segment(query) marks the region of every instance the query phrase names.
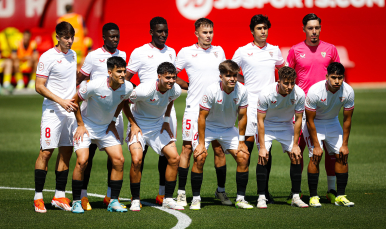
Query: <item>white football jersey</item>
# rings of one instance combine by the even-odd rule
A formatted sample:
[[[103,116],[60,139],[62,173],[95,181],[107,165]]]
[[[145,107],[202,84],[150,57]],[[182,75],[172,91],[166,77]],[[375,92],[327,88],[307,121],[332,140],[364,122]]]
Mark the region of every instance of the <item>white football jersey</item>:
[[[114,53],[112,53],[108,52],[102,45],[102,47],[95,50],[91,52],[87,55],[83,65],[80,71],[83,74],[90,77],[90,80],[96,79],[100,77],[104,77],[105,78],[109,76],[108,74],[107,63],[107,59],[113,56],[119,56],[123,58],[126,62],[126,53],[117,49]]]
[[[240,83],[237,83],[233,91],[229,94],[224,91],[223,90],[221,81],[210,85],[206,89],[200,103],[200,107],[201,109],[209,111],[209,114],[206,119],[206,128],[213,129],[224,129],[229,128],[234,126],[237,118],[239,109],[248,107],[248,95],[246,87]]]
[[[278,46],[274,46],[268,43],[263,47],[261,48],[257,46],[252,42],[244,46],[237,49],[232,59],[234,61],[241,67],[243,73],[244,79],[244,84],[247,88],[249,96],[249,100],[255,102],[257,101],[259,92],[269,85],[275,82],[275,66],[279,66],[284,64],[284,60],[282,56],[281,52]]]
[[[77,58],[76,53],[72,50],[68,50],[68,52],[64,53],[60,51],[55,47],[50,49],[41,55],[39,62],[37,67],[36,76],[40,78],[46,78],[46,88],[54,94],[59,97],[63,99],[71,99],[75,95],[76,91],[76,82],[77,62]],[[47,98],[44,98],[43,105],[43,110],[48,109],[52,109],[63,114],[68,115],[73,115],[73,113],[69,113],[64,109],[57,103]]]
[[[182,48],[178,55],[176,59],[176,67],[178,72],[182,71],[185,68],[189,78],[189,83],[188,94],[186,100],[186,111],[190,111],[190,110],[198,112],[199,110],[199,104],[200,100],[204,94],[205,88],[210,85],[214,83],[219,81],[219,64],[226,60],[224,50],[219,46],[212,46],[208,49],[204,49],[200,48],[196,43],[194,45],[187,47]]]
[[[146,129],[153,128],[157,126],[162,125],[164,119],[164,115],[166,111],[168,104],[178,98],[181,94],[181,89],[179,85],[175,83],[172,89],[162,93],[158,90],[158,80],[154,80],[148,82],[139,84],[133,91],[130,97],[130,103],[134,104],[131,109],[133,115],[137,123],[141,129]]]
[[[311,86],[308,92],[305,104],[305,109],[312,111],[316,111],[315,121],[314,119],[315,124],[328,124],[332,123],[339,122],[338,118],[339,112],[342,106],[344,107],[344,110],[350,110],[354,109],[354,91],[351,86],[344,82],[338,91],[334,93],[328,90],[327,81],[323,80]]]
[[[263,89],[259,94],[259,98],[257,104],[257,112],[262,113],[266,113],[266,117],[264,121],[265,129],[268,130],[283,130],[283,128],[287,127],[291,128],[293,125],[293,118],[295,113],[303,113],[304,111],[305,93],[301,88],[296,85],[290,94],[283,96],[278,92],[279,83],[274,83]]]
[[[165,45],[163,49],[161,50],[153,46],[150,42],[144,45],[135,49],[131,54],[127,67],[127,71],[128,71],[134,74],[138,74],[139,80],[140,78],[140,83],[144,83],[158,79],[157,69],[160,64],[164,62],[169,62],[175,65],[176,53],[174,49],[169,47]]]
[[[119,89],[114,90],[110,87],[109,82],[109,78],[100,77],[91,81],[79,89],[78,94],[81,99],[87,102],[87,106],[83,107],[83,105],[81,111],[83,121],[88,127],[95,128],[94,131],[96,133],[98,128],[104,128],[111,123],[115,113],[118,105],[124,100],[128,99],[133,90],[133,87],[131,83],[127,81],[118,88]]]

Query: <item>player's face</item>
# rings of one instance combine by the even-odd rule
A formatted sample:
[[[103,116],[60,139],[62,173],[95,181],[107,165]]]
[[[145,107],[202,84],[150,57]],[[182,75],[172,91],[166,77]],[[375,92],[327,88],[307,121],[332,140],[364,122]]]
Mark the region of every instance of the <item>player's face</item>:
[[[62,50],[63,49],[71,49],[72,45],[74,41],[74,36],[72,36],[70,34],[63,36],[59,37],[57,34],[56,37],[58,41],[58,43]]]
[[[126,68],[124,67],[117,68],[116,65],[113,70],[108,70],[109,75],[113,81],[115,83],[120,84],[124,84],[124,81],[126,73]]]
[[[326,76],[329,87],[329,91],[330,90],[334,92],[339,90],[343,83],[344,77],[343,75],[338,75],[334,73],[333,74],[327,75]]]
[[[234,88],[237,82],[237,77],[238,73],[228,72],[227,74],[221,75],[220,74],[220,78],[223,84],[226,88]]]
[[[265,42],[268,36],[268,26],[265,24],[258,24],[253,28],[255,29],[251,32],[255,40],[256,41],[261,42]]]
[[[168,35],[168,25],[166,24],[156,24],[154,29],[151,29],[150,32],[151,37],[152,35],[152,40],[157,46],[161,46],[165,45]]]
[[[158,75],[159,80],[159,84],[160,84],[162,88],[167,90],[172,89],[176,81],[176,74],[164,73],[166,74]]]
[[[198,39],[198,41],[199,43],[205,45],[203,46],[207,46],[211,45],[211,43],[213,39],[213,27],[207,25],[203,25],[199,27],[197,31],[195,31],[195,34]]]
[[[26,32],[24,33],[23,34],[23,42],[24,44],[28,44],[29,43],[31,38],[31,34],[27,32]]]
[[[307,22],[306,26],[303,27],[303,30],[306,34],[306,39],[312,43],[316,43],[319,41],[319,37],[321,29],[321,26],[318,20],[311,20]]]
[[[281,79],[283,80],[279,80],[279,93],[285,95],[290,94],[292,91],[295,85],[295,80],[293,79]]]
[[[120,32],[117,30],[109,30],[105,32],[104,31],[103,37],[104,43],[107,47],[111,48],[116,49],[119,43],[120,39]]]

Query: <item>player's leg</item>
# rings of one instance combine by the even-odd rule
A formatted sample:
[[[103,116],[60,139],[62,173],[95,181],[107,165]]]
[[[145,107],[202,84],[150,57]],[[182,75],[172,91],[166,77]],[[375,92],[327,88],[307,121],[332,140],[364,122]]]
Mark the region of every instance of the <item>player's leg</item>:
[[[335,184],[336,184],[336,180],[335,169],[336,160],[334,155],[329,154],[325,143],[324,145],[324,149],[326,153],[325,156],[325,168],[327,176],[328,187],[326,196],[328,200],[330,200],[331,203],[335,203],[335,198],[337,194]]]
[[[89,153],[88,149],[89,145],[85,142],[84,145],[87,145],[87,147],[82,148],[82,144],[81,142],[80,147],[75,146],[75,152],[77,156],[77,158],[72,178],[72,186],[73,202],[71,211],[74,213],[84,213],[84,211],[81,205],[81,190],[83,186],[83,182],[84,170],[86,169],[88,161]],[[88,139],[86,140],[89,144],[92,141]]]
[[[186,193],[185,189],[188,175],[190,162],[190,158],[192,154],[192,141],[189,141],[183,140],[182,151],[180,155],[180,161],[178,169],[178,182],[177,203],[182,206],[187,206],[186,197]],[[189,129],[189,136],[191,135],[190,132],[191,132]],[[184,135],[183,133],[183,137],[184,139]]]
[[[12,93],[13,87],[11,84],[12,72],[12,60],[10,59],[1,59],[0,62],[2,66],[1,67],[3,70],[3,87],[6,91],[7,92],[2,92],[2,94],[8,93]]]
[[[40,149],[39,155],[35,163],[35,194],[34,199],[35,211],[41,213],[45,213],[46,211],[44,204],[42,191],[43,191],[45,181],[47,173],[47,168],[48,162],[51,157],[54,150],[55,149],[45,149],[47,150]]]
[[[229,200],[225,191],[226,175],[227,170],[226,167],[226,159],[225,154],[221,146],[218,141],[214,140],[216,141],[212,141],[212,146],[214,153],[214,161],[217,179],[217,184],[218,186],[215,192],[215,198],[220,199],[220,200],[223,205],[227,205],[230,206],[234,204]]]
[[[201,199],[200,194],[203,178],[203,167],[208,153],[204,153],[196,157],[193,157],[194,160],[191,173],[191,184],[193,196],[192,202],[190,208],[192,210],[200,210],[201,208]]]
[[[20,60],[17,58],[16,57],[13,61],[14,72],[15,74],[15,79],[17,83],[16,88],[14,89],[21,90],[19,89],[24,89],[25,85],[24,83],[22,71],[21,72],[20,66],[22,65]]]
[[[97,147],[97,145],[95,144],[90,144],[89,149],[89,157],[87,166],[84,172],[83,187],[82,186],[81,194],[82,206],[84,210],[92,210],[91,206],[89,203],[87,193],[87,188],[88,186],[91,173],[91,171],[93,163],[93,158],[94,158]]]

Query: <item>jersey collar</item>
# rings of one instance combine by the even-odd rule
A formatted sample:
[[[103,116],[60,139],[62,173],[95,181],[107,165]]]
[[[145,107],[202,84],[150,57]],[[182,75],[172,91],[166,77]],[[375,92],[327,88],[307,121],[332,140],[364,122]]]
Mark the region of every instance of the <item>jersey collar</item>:
[[[159,48],[154,46],[150,43],[147,44],[152,48],[155,48],[159,50],[162,50],[166,48],[166,46],[165,44],[163,49],[159,49]]]
[[[231,92],[227,93],[227,92],[223,90],[223,85],[221,80],[220,82],[220,86],[221,90],[225,92],[225,93],[229,95],[230,94],[234,91],[234,87],[233,90]],[[236,85],[237,85],[237,84],[236,83]],[[235,85],[235,87],[236,87],[236,86]]]
[[[112,53],[108,51],[102,46],[101,48],[103,52],[107,52],[111,54],[111,55],[115,54],[118,50],[117,48],[116,51],[113,53]]]
[[[118,88],[114,90],[114,89],[110,87],[109,82],[109,77],[107,77],[107,87],[114,91],[118,90],[122,85],[122,83],[119,88],[118,86]]]
[[[261,47],[257,45],[255,45],[253,41],[251,42],[252,46],[259,47],[257,48],[262,49],[266,47],[267,47],[267,43],[266,42],[265,46]]]
[[[65,52],[67,53],[61,52],[55,45],[54,48],[58,53],[62,53],[67,54],[68,52],[69,51]]]
[[[198,49],[208,50],[208,49],[212,48],[212,45],[209,47],[205,49],[200,47],[200,45],[199,47],[197,43],[193,45],[197,46],[195,47]]]

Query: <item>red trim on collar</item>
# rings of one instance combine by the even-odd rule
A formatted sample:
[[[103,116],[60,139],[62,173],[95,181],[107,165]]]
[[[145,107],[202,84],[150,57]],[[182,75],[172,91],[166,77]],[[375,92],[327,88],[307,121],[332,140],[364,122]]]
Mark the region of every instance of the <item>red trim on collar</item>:
[[[330,93],[334,94],[340,90],[340,89],[335,92],[333,92],[328,89],[327,80],[326,81],[325,86],[327,91],[332,92]]]
[[[117,52],[117,48],[116,51],[113,53],[112,53],[108,51],[102,46],[101,48],[103,52],[107,52],[111,54],[112,55],[116,53]]]
[[[168,91],[163,92],[159,91],[158,84],[158,79],[156,82],[156,90],[162,94],[164,94]]]
[[[68,52],[69,51],[65,52],[67,53],[61,52],[55,45],[54,48],[58,53],[62,53],[67,54]]]
[[[229,95],[230,94],[234,91],[234,87],[232,91],[228,93],[224,91],[222,86],[222,82],[220,82],[220,86],[221,90],[225,92],[225,93]]]
[[[107,77],[107,84],[108,88],[113,89],[111,90],[115,91],[121,87],[122,85],[123,84],[119,85],[121,86],[116,89],[111,88],[109,84],[109,77]]]
[[[287,94],[283,96],[283,95],[279,93],[278,88],[279,88],[279,84],[277,84],[276,89],[277,94],[281,95],[282,97],[286,97],[287,95]]]
[[[209,47],[205,49],[206,48],[201,48],[200,45],[199,47],[197,42],[195,45],[197,49],[200,49],[207,50],[213,47],[212,46],[212,45]]]
[[[267,42],[265,45],[266,46],[261,47],[257,45],[254,44],[254,41],[251,42],[253,47],[254,46],[255,46],[259,48],[260,49],[262,49],[267,46]]]
[[[151,48],[158,48],[156,49],[161,50],[165,49],[166,45],[164,45],[164,48],[160,49],[158,47],[154,46],[150,43],[148,43]]]

